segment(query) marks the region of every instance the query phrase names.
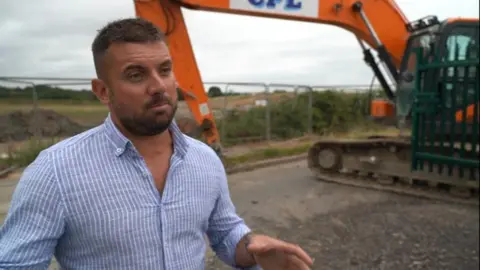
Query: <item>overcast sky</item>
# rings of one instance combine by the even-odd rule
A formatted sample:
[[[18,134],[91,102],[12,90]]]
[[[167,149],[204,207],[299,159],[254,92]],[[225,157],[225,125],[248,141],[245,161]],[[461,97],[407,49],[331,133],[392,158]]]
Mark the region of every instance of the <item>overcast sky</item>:
[[[221,14],[188,10],[184,10],[187,23],[201,73],[204,81],[253,81],[320,85],[329,84],[369,84],[373,74],[363,61],[362,53],[353,35],[346,31],[332,26]],[[91,78],[94,74],[90,50],[90,45],[97,29],[110,20],[122,17],[134,16],[133,1],[128,0],[0,0],[0,76],[42,76]],[[441,19],[453,16],[478,17],[479,4],[477,0],[396,0],[409,19],[413,19],[434,13]]]

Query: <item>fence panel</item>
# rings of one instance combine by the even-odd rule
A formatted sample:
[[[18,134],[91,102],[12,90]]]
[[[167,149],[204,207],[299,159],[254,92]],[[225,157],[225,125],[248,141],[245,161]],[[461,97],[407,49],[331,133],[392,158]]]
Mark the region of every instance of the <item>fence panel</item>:
[[[268,84],[269,93],[268,102],[269,104],[270,134],[269,138],[273,140],[283,140],[297,138],[305,136],[311,132],[312,122],[312,112],[311,107],[312,97],[311,88],[308,86],[287,84]]]
[[[435,172],[441,175],[446,175],[453,180],[475,180],[478,187],[478,174],[479,164],[478,160],[479,148],[478,134],[479,126],[479,80],[480,82],[478,55],[474,53],[471,58],[461,57],[457,47],[453,47],[450,52],[454,57],[429,61],[428,56],[423,58],[423,49],[417,50],[416,84],[414,90],[413,118],[412,155],[412,170]]]
[[[369,125],[370,121],[369,109],[373,91],[369,85],[316,85],[312,87],[312,105],[310,108],[312,111],[312,133],[319,135],[329,135],[333,133],[343,133],[358,129],[367,129]]]
[[[240,143],[262,141],[267,140],[269,135],[269,117],[268,108],[262,105],[262,100],[268,99],[267,87],[265,83],[242,83],[231,82],[229,83],[217,83],[213,85],[217,86],[223,84],[224,90],[221,97],[210,97],[210,106],[215,116],[217,124],[221,137],[222,145],[226,146]]]
[[[71,87],[78,87],[89,88],[90,81],[85,79],[31,78],[0,77],[0,172],[14,164],[26,165],[33,160],[42,149],[64,138],[75,135],[102,121],[106,114],[106,108],[95,101],[95,97],[89,90],[83,91],[71,91],[67,90],[61,91],[55,88],[61,86],[66,88]]]
[[[317,86],[255,82],[207,82],[206,85],[219,86],[223,89],[219,96],[209,98],[209,104],[215,116],[223,146],[254,142],[293,139],[312,134],[322,135],[334,131],[346,130],[368,114],[368,90],[358,91],[362,87],[367,90],[369,85],[357,86]],[[108,111],[107,107],[100,103],[91,91],[89,79],[61,78],[12,78],[0,77],[2,84],[11,90],[1,92],[0,125],[0,155],[5,156],[19,145],[38,139],[60,139],[71,136],[102,123],[107,115]],[[176,117],[191,117],[191,112],[184,102],[180,102]],[[344,89],[354,89],[349,92]]]

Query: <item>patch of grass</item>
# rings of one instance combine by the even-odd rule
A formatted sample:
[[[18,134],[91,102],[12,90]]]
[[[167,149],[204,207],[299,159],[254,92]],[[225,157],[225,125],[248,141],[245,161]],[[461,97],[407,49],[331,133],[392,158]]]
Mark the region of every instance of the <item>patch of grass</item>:
[[[48,139],[41,139],[43,140],[36,139],[32,139],[27,142],[13,152],[9,153],[9,157],[6,159],[1,159],[0,161],[3,166],[11,166],[26,167],[36,159],[40,152],[58,142],[60,139],[50,138]]]
[[[260,161],[273,158],[277,158],[301,154],[307,152],[312,143],[303,144],[286,148],[268,147],[251,151],[245,154],[237,156],[224,158],[224,161],[227,167],[237,165],[242,163]],[[32,139],[24,144],[14,152],[10,153],[10,157],[4,160],[0,160],[0,163],[5,166],[10,166],[15,165],[19,167],[25,167],[34,161],[41,151],[51,146],[62,139],[52,138],[51,139],[39,140]]]
[[[48,110],[52,110],[69,118],[73,121],[83,125],[91,126],[102,123],[108,112],[108,108],[99,102],[90,102],[86,101],[82,102],[76,102],[48,100],[39,100],[38,105],[39,108]],[[22,111],[29,111],[33,109],[33,104],[30,102],[10,102],[10,100],[0,100],[0,116],[17,110]]]
[[[260,161],[273,158],[277,158],[289,156],[298,155],[304,153],[306,153],[312,144],[311,143],[303,144],[286,148],[268,147],[261,149],[254,150],[248,153],[242,155],[231,157],[225,157],[224,162],[227,167],[237,165],[243,163]]]
[[[247,153],[241,155],[229,157],[224,157],[223,160],[226,167],[229,167],[248,162],[255,162],[270,159],[298,155],[307,152],[310,147],[315,143],[315,140],[311,141],[289,147],[281,146],[271,146],[253,150]],[[40,152],[61,140],[61,138],[50,138],[52,139],[38,140],[33,139],[23,144],[19,149],[15,151],[11,157],[5,160],[0,160],[0,165],[15,165],[22,167],[29,165],[37,157]],[[353,138],[351,139],[366,137],[369,135],[389,135],[394,136],[398,134],[397,130],[392,128],[377,132],[369,130],[362,131],[360,130],[351,132],[344,134],[333,134],[325,137],[344,138]]]

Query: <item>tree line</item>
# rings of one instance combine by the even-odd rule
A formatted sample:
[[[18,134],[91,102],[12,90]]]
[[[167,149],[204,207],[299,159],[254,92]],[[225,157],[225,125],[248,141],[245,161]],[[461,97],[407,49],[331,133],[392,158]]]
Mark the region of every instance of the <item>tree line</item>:
[[[65,88],[48,86],[49,85],[39,85],[34,87],[38,100],[66,100],[75,102],[76,101],[89,101],[93,102],[98,101],[96,97],[91,90],[74,90]],[[22,87],[10,87],[0,86],[0,99],[21,100],[32,100],[34,96],[34,90],[32,86]],[[210,97],[217,97],[227,95],[217,86],[213,86],[208,89],[207,94]],[[179,100],[184,100],[184,98],[181,89],[177,89],[179,96]],[[243,93],[228,93],[228,95],[239,95]]]

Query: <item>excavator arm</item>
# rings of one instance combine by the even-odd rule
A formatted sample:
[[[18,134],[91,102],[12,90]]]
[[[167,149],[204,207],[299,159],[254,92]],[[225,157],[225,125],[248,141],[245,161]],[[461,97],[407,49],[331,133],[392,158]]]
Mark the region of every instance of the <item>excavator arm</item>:
[[[375,65],[373,57],[363,42],[376,50],[379,57],[383,62],[387,73],[394,81],[401,63],[407,40],[410,34],[407,28],[408,21],[404,15],[393,0],[370,0],[366,1],[352,0],[134,0],[136,15],[152,22],[166,32],[169,45],[174,64],[174,71],[186,101],[196,121],[202,128],[207,141],[211,145],[219,145],[219,136],[212,113],[208,105],[208,97],[204,88],[182,12],[182,7],[191,9],[250,16],[282,19],[332,25],[342,28],[354,34],[364,50],[366,62],[373,68],[378,78],[379,67]],[[393,94],[383,77],[379,79],[389,98],[393,98]]]
[[[220,137],[215,124],[213,113],[208,104],[208,97],[204,88],[191,43],[180,5],[177,1],[141,0],[135,0],[135,9],[136,15],[150,21],[162,29],[166,34],[170,52],[174,64],[173,70],[179,85],[179,89],[182,93],[185,101],[190,109],[196,122],[203,130],[203,134],[208,144],[212,146],[215,150],[220,151]]]

